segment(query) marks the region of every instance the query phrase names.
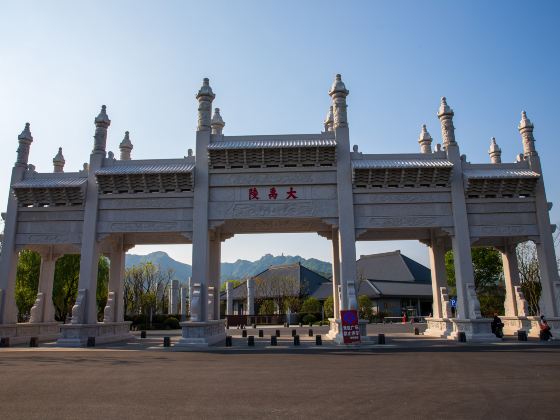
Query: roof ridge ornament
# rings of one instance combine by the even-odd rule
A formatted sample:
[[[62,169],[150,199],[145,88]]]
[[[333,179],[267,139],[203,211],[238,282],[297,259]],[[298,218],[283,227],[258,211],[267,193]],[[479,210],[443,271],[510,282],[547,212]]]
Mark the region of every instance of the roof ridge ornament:
[[[211,126],[212,134],[218,135],[222,135],[223,127],[224,129],[225,124],[220,113],[220,108],[215,108],[214,110],[214,114],[212,117],[211,122]]]
[[[64,172],[65,159],[62,153],[62,147],[59,147],[58,152],[53,159],[53,172],[57,173],[61,173]]]
[[[453,119],[454,113],[451,107],[447,103],[446,97],[442,97],[439,109],[437,115],[440,121],[442,133],[443,145],[446,150],[451,145],[455,146],[457,145],[454,132],[455,128],[453,124]]]
[[[131,152],[133,148],[133,145],[130,139],[129,135],[129,131],[125,131],[125,135],[123,139],[119,145],[120,153],[120,160],[131,160]]]
[[[336,74],[335,79],[329,91],[329,95],[331,96],[333,105],[333,128],[335,129],[341,127],[348,127],[347,114],[347,107],[346,98],[349,92],[346,88],[344,83],[341,78],[341,74]]]
[[[101,154],[105,155],[106,147],[107,134],[107,130],[111,123],[111,122],[106,112],[106,105],[102,105],[101,110],[97,117],[93,120],[96,127],[94,138],[94,145],[93,154]]]
[[[198,124],[197,131],[211,131],[211,117],[212,101],[214,100],[215,96],[209,84],[209,78],[203,78],[203,83],[196,96],[199,103],[198,112]]]
[[[526,111],[522,111],[521,116],[521,120],[519,124],[518,129],[521,135],[523,144],[523,153],[526,158],[532,156],[539,156],[535,148],[535,139],[533,135],[534,125],[527,117]]]
[[[427,125],[423,124],[421,130],[421,132],[419,136],[418,143],[420,144],[421,152],[422,153],[432,153],[431,147],[432,139],[432,138],[427,130],[426,126]]]
[[[30,130],[30,122],[26,122],[24,130],[18,135],[19,146],[17,150],[17,155],[16,166],[20,166],[27,167],[29,154],[30,150],[30,146],[33,141],[33,137]]]
[[[495,137],[492,137],[490,147],[488,153],[490,157],[492,163],[497,164],[498,164],[502,163],[501,158],[501,149],[497,143]]]

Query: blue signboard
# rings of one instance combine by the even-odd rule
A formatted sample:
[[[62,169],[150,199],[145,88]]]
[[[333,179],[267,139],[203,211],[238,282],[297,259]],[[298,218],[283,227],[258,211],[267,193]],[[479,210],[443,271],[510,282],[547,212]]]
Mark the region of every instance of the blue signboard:
[[[451,298],[450,299],[450,303],[452,308],[456,308],[457,306],[457,298],[453,297]]]

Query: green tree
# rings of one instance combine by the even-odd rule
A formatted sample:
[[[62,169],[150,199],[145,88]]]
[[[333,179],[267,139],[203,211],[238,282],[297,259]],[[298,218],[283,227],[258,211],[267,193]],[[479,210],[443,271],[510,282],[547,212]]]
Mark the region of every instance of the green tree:
[[[55,319],[60,322],[65,322],[67,317],[71,314],[71,310],[75,302],[77,295],[79,279],[80,263],[80,255],[76,254],[69,254],[63,256],[56,261],[53,289],[53,301],[55,308]]]
[[[317,299],[312,297],[308,297],[303,303],[301,307],[301,312],[304,313],[321,313],[321,303]]]
[[[358,299],[359,317],[361,319],[367,319],[367,320],[371,319],[373,313],[372,312],[372,302],[370,298],[366,295],[359,295]]]
[[[481,314],[486,317],[490,317],[495,313],[504,314],[504,308],[505,289],[504,285],[502,260],[499,251],[494,248],[481,247],[471,249],[475,286],[481,309]],[[456,286],[453,253],[450,250],[445,256],[446,268],[450,290],[452,295],[456,295]]]
[[[22,322],[27,320],[30,314],[31,309],[37,297],[38,285],[39,280],[41,259],[40,255],[36,252],[28,250],[22,250],[19,254],[16,276],[15,297],[16,303],[18,310],[18,321]]]
[[[259,305],[259,312],[258,310],[259,315],[271,315],[275,313],[276,307],[275,302],[271,299],[266,299],[268,300],[263,300]]]
[[[325,300],[323,306],[325,318],[333,318],[334,316],[334,299],[332,295]]]

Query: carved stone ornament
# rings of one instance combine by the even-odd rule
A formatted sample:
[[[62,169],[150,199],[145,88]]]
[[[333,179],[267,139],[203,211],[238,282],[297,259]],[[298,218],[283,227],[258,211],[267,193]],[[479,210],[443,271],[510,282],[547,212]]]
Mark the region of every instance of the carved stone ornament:
[[[475,286],[474,284],[467,284],[466,287],[467,297],[469,312],[469,319],[477,319],[481,318],[480,305],[479,301],[477,297]]]
[[[201,284],[199,283],[192,284],[192,289],[190,298],[190,320],[194,322],[201,321]]]
[[[449,299],[448,293],[446,287],[440,287],[440,294],[441,298],[442,312],[441,317],[447,319],[452,318],[452,312],[451,305]]]
[[[112,291],[108,293],[108,297],[106,305],[104,309],[104,315],[103,322],[114,322],[115,320],[115,306],[116,300],[114,291]]]
[[[31,309],[29,322],[32,323],[38,323],[43,322],[44,295],[44,293],[42,292],[38,292],[37,297],[32,308]]]
[[[514,291],[517,307],[517,316],[522,317],[528,316],[529,314],[528,303],[522,291],[521,286],[516,286],[514,287]]]
[[[84,324],[85,312],[86,299],[87,293],[87,289],[79,289],[76,301],[72,309],[71,324]]]

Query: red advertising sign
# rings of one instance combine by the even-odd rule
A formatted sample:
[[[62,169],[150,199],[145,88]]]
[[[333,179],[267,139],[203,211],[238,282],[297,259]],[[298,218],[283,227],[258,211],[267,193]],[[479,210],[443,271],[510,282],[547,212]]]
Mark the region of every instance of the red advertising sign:
[[[341,310],[341,323],[343,339],[345,344],[359,343],[361,340],[360,336],[359,323],[358,312],[355,310]]]

